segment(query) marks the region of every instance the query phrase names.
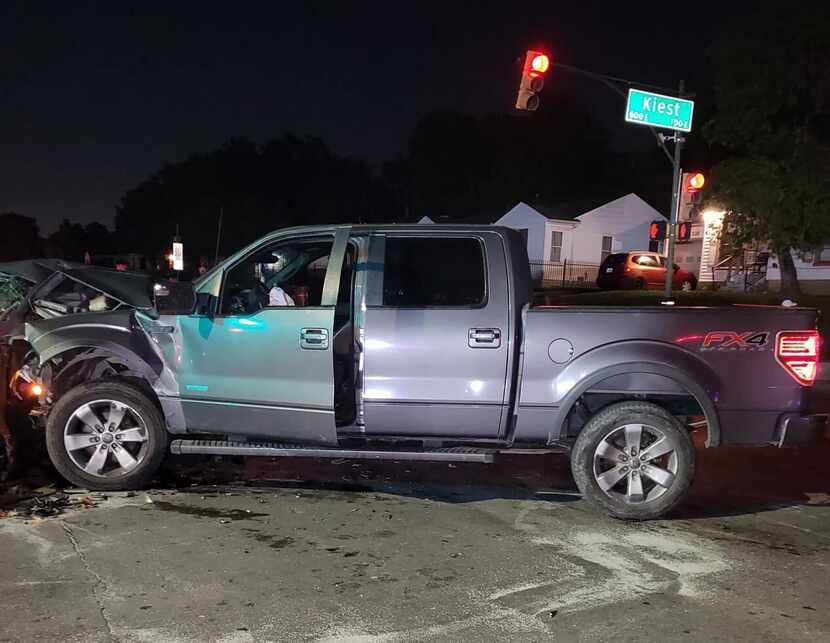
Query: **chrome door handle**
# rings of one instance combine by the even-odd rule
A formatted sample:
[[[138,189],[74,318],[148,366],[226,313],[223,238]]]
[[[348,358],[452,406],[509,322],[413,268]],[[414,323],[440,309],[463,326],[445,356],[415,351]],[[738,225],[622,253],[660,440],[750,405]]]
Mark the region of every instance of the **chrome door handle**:
[[[321,328],[302,328],[300,331],[300,348],[308,350],[326,350],[329,346],[329,333],[327,329]]]
[[[500,329],[494,328],[473,328],[468,331],[468,346],[472,348],[496,348],[500,347],[501,339],[501,333]]]

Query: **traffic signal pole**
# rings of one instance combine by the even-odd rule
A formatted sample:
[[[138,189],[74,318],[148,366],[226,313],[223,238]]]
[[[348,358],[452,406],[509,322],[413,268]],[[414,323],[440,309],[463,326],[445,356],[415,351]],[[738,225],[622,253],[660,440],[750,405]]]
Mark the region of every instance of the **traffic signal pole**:
[[[682,177],[681,166],[681,152],[685,139],[679,131],[691,131],[691,121],[693,102],[686,100],[684,80],[679,83],[678,98],[691,105],[689,109],[687,129],[661,123],[656,126],[676,130],[672,137],[657,132],[656,128],[645,122],[638,122],[642,125],[647,125],[657,140],[658,145],[672,165],[673,171],[671,201],[666,238],[667,270],[665,284],[665,303],[668,303],[672,295],[674,268],[675,243],[677,239]],[[538,106],[538,91],[543,87],[543,81],[533,88],[531,81],[541,81],[541,74],[547,71],[549,67],[554,67],[581,75],[600,82],[622,97],[627,95],[618,85],[669,92],[673,90],[601,74],[558,62],[551,62],[546,54],[529,49],[526,53],[522,79],[516,105],[517,110],[534,111]],[[543,69],[534,74],[536,59],[544,59]],[[672,141],[674,145],[673,155],[669,151],[665,141]],[[665,111],[668,116],[674,116],[679,112]],[[670,97],[653,94],[660,99]],[[640,119],[630,120],[627,116],[626,121],[635,122]],[[680,109],[679,102],[676,109]],[[661,109],[660,114],[665,114]]]
[[[680,165],[682,146],[685,140],[678,131],[671,137],[662,136],[663,140],[673,140],[674,144],[673,165],[673,179],[669,221],[666,239],[667,247],[667,269],[665,283],[665,298],[667,302],[671,299],[674,273],[674,262],[675,246],[677,235],[677,228],[679,213],[682,174]],[[682,80],[679,85],[679,96],[683,96],[684,90],[684,84]]]
[[[666,92],[670,92],[674,90],[654,85],[639,83],[625,79],[592,72],[581,68],[555,61],[550,63],[550,67],[554,67],[583,76],[599,82],[623,98],[627,97],[625,92],[617,84],[622,84],[628,86],[644,87]],[[658,147],[663,151],[669,162],[674,165],[674,160],[672,155],[665,144],[664,136],[657,131],[654,127],[648,127],[657,141]],[[683,87],[682,81],[680,86]]]

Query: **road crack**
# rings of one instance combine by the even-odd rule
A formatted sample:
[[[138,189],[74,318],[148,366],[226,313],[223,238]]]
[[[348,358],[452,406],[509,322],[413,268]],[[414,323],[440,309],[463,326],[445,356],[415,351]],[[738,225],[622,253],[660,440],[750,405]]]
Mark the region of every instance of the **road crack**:
[[[109,639],[114,642],[118,641],[109,618],[101,596],[99,590],[107,591],[107,584],[103,579],[91,566],[85,555],[81,549],[77,540],[70,526],[65,522],[61,520],[61,525],[67,536],[75,552],[82,564],[88,575],[94,579],[92,593],[102,619],[108,633]]]

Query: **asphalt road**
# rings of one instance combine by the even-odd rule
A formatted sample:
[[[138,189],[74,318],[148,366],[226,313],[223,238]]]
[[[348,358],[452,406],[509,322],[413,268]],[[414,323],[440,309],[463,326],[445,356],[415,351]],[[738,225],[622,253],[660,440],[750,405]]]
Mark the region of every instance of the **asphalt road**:
[[[638,524],[616,521],[598,514],[574,494],[565,458],[546,456],[511,457],[494,466],[283,460],[206,467],[201,461],[178,460],[165,486],[130,496],[114,493],[94,507],[31,523],[14,517],[0,520],[0,641],[246,642],[251,641],[502,641],[829,640],[830,445],[812,451],[722,450],[702,453],[692,497],[671,519]],[[222,482],[239,476],[249,482]]]

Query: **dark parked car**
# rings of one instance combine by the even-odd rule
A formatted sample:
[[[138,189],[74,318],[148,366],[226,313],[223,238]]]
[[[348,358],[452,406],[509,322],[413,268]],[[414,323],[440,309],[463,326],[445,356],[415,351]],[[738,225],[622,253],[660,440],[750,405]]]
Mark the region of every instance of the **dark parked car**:
[[[602,262],[597,279],[597,285],[602,289],[643,289],[661,287],[665,285],[667,266],[667,259],[659,253],[646,251],[631,251],[633,252],[611,254]],[[683,290],[694,290],[697,286],[697,277],[692,273],[681,268],[674,263],[673,287]]]

